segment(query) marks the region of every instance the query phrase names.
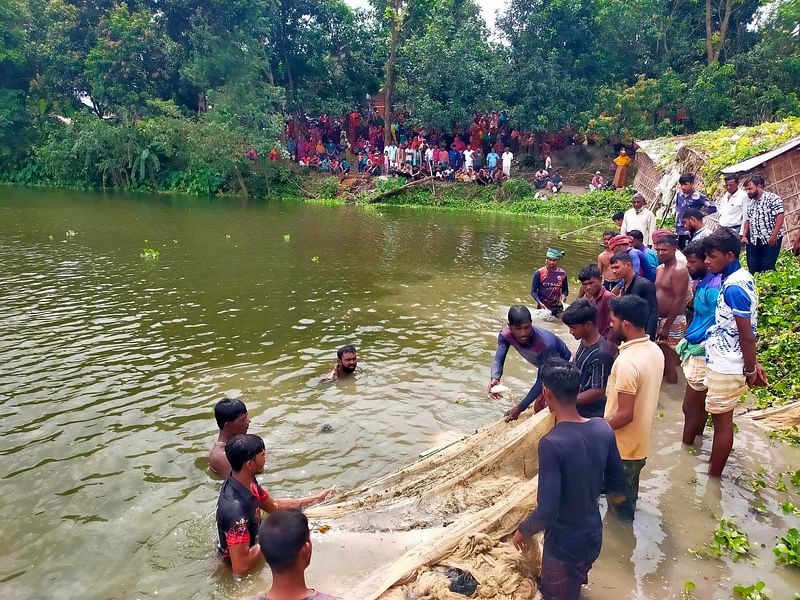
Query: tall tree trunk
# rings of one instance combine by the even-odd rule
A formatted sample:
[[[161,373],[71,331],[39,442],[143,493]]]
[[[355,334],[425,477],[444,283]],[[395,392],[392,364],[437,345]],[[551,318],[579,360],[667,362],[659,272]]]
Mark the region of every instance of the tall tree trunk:
[[[706,40],[707,60],[709,65],[718,62],[721,51],[724,45],[732,11],[732,0],[726,0],[723,16],[720,25],[719,40],[716,48],[713,39],[714,35],[713,26],[712,4],[711,0],[706,0],[705,4],[706,8],[705,22],[706,26]]]
[[[385,102],[384,115],[385,128],[384,135],[384,142],[385,146],[390,145],[392,138],[391,130],[392,118],[392,101],[394,82],[394,73],[400,30],[402,23],[400,17],[400,8],[402,4],[402,0],[394,0],[394,11],[391,34],[390,45],[390,49],[385,68],[385,79],[386,77],[384,104]]]
[[[247,198],[249,197],[249,194],[238,165],[234,164],[234,172],[240,186],[240,189],[244,197]]]
[[[707,61],[710,66],[715,61],[714,56],[713,33],[712,10],[712,0],[705,0],[705,16],[706,38]]]
[[[295,94],[294,78],[290,62],[290,55],[288,45],[290,27],[288,22],[289,18],[287,11],[286,3],[281,2],[281,20],[279,42],[280,50],[287,79],[287,104],[292,107]]]
[[[720,31],[720,41],[719,46],[716,50],[715,61],[719,60],[719,57],[724,45],[732,11],[732,0],[726,0],[724,16],[721,22]]]
[[[290,64],[288,51],[282,43],[282,51],[287,80],[287,103],[292,107],[295,94],[295,88],[293,74]]]

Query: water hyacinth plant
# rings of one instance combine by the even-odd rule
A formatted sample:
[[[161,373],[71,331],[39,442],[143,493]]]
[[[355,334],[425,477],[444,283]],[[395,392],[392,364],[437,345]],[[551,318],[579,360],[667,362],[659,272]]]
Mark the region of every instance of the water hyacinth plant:
[[[748,535],[740,530],[737,525],[730,520],[726,519],[722,519],[719,525],[714,532],[714,542],[710,544],[706,544],[697,549],[690,551],[699,556],[712,556],[718,558],[726,555],[732,558],[734,562],[750,556],[750,544]]]

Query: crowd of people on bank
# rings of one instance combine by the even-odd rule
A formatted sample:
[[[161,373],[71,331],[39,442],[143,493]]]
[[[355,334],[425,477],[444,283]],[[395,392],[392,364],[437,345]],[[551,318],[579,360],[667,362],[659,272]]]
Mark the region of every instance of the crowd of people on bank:
[[[683,444],[694,445],[710,414],[714,426],[708,472],[710,477],[721,477],[734,443],[733,410],[748,388],[767,385],[766,374],[756,358],[757,291],[752,273],[774,268],[784,233],[782,200],[765,189],[765,179],[755,174],[741,184],[735,176],[725,176],[726,193],[716,205],[694,187],[694,175],[684,174],[674,200],[677,215],[676,230],[661,229],[639,193],[633,196],[631,209],[613,216],[616,227],[604,232],[597,261],[580,269],[578,299],[566,305],[570,292],[567,272],[559,265],[565,253],[555,247],[547,250],[544,265],[533,272],[531,286],[532,306],[559,317],[579,344],[574,354],[557,334],[534,324],[530,308],[517,304],[508,309],[507,324],[499,333],[486,393],[490,399],[501,399],[504,364],[511,347],[538,370],[536,379],[523,399],[504,414],[510,423],[532,406],[535,413],[549,407],[556,424],[539,442],[539,483],[536,509],[519,525],[511,543],[523,551],[534,534],[544,531],[544,549],[539,590],[545,600],[576,600],[602,547],[602,522],[598,502],[601,492],[607,496],[609,511],[625,521],[635,519],[640,476],[646,466],[662,383],[677,384],[679,367],[685,376]],[[223,399],[214,409],[220,433],[209,459],[211,468],[227,478],[220,491],[217,512],[220,555],[238,575],[248,572],[264,558],[273,571],[272,588],[260,597],[266,600],[318,600],[331,598],[306,586],[304,572],[312,556],[307,522],[300,509],[327,498],[332,490],[297,499],[275,499],[257,483],[256,476],[264,472],[266,453],[262,438],[248,433],[247,409],[240,400]],[[339,350],[329,380],[351,376],[357,369],[356,348],[347,345]],[[705,217],[719,211],[718,228],[713,232],[704,225]],[[749,271],[739,262],[743,244],[746,248]],[[262,525],[261,511],[271,514]]]
[[[500,183],[510,177],[515,154],[531,154],[538,149],[542,168],[536,174],[534,184],[537,190],[556,192],[564,185],[561,177],[552,167],[551,142],[546,140],[539,144],[533,134],[526,134],[510,126],[506,111],[495,111],[486,114],[476,113],[470,126],[465,128],[454,128],[448,131],[438,128],[413,127],[407,115],[399,113],[389,125],[389,143],[385,141],[385,121],[374,107],[363,113],[356,111],[338,118],[322,115],[314,119],[306,115],[292,117],[286,124],[286,146],[290,160],[302,166],[341,176],[358,172],[373,175],[394,175],[412,180],[430,177],[447,181],[473,182],[482,185]],[[553,143],[567,143],[568,137],[553,136]]]

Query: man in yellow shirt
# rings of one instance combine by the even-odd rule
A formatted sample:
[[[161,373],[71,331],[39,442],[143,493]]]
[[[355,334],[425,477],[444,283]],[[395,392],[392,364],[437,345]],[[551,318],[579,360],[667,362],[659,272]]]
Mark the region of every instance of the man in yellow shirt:
[[[612,367],[607,386],[607,402],[605,410],[605,418],[614,431],[622,460],[628,487],[625,501],[611,508],[623,519],[633,519],[638,497],[639,477],[649,452],[650,440],[659,397],[664,365],[664,356],[657,344],[651,341],[646,331],[648,312],[647,303],[639,296],[629,295],[613,300],[611,306],[611,325],[618,339],[623,341],[619,354]]]

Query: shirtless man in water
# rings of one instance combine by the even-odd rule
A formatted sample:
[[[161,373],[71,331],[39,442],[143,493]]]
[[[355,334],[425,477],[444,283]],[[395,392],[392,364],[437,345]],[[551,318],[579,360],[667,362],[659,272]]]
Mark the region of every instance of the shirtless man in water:
[[[606,230],[603,234],[603,240],[602,244],[605,249],[598,255],[597,262],[598,267],[602,275],[602,285],[606,290],[611,291],[619,281],[611,267],[610,261],[614,253],[609,249],[608,244],[609,240],[616,236],[616,232],[612,230]]]
[[[250,422],[245,404],[240,400],[226,397],[216,403],[214,410],[215,418],[220,431],[217,439],[209,455],[209,468],[220,475],[227,476],[231,471],[231,466],[225,454],[226,443],[235,435],[247,433]]]
[[[674,349],[685,336],[687,329],[687,321],[684,313],[687,305],[687,294],[689,287],[689,274],[686,267],[678,264],[675,257],[677,246],[677,238],[669,235],[657,238],[656,250],[660,264],[658,268],[655,285],[659,309],[659,318],[657,327],[656,340],[663,352],[665,361],[664,372],[665,381],[669,384],[678,383],[677,370],[679,359]]]
[[[337,350],[337,363],[333,368],[324,378],[324,380],[331,381],[335,381],[341,378],[352,375],[357,370],[357,353],[356,348],[350,345],[346,345]]]

